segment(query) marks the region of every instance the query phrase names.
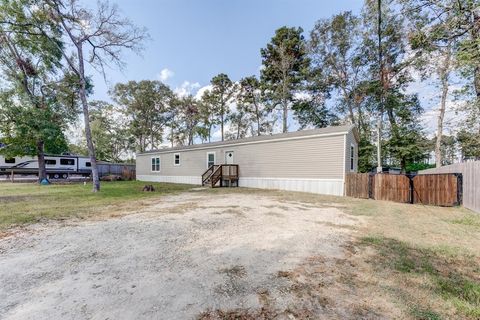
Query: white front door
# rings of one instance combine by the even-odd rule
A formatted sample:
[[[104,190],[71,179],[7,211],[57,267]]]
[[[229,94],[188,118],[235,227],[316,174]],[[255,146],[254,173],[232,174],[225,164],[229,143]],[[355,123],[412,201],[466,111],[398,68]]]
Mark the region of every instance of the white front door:
[[[232,151],[229,151],[225,152],[225,164],[234,164],[234,152]]]

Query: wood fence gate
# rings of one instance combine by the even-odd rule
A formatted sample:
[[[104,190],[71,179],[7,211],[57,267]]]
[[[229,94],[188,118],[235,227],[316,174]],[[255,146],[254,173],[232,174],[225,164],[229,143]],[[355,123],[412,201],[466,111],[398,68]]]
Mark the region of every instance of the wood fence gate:
[[[426,174],[424,175],[418,175],[413,178],[414,191],[413,194],[413,203],[419,203],[428,205],[451,206],[461,204],[462,188],[462,177],[457,174]]]
[[[345,176],[345,195],[350,197],[391,201],[405,203],[418,203],[428,205],[451,206],[460,205],[462,201],[462,174],[432,174],[412,176],[408,175],[378,174],[361,173],[359,174],[352,173]]]
[[[399,202],[404,203],[410,203],[410,180],[408,176],[404,175],[378,174],[373,176],[372,175],[373,181],[372,187],[373,191],[373,199],[380,200]]]

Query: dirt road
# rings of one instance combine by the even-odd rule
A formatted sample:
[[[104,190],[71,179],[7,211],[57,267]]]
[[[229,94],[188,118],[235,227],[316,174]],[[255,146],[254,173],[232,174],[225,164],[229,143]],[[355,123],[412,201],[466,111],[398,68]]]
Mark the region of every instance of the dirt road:
[[[294,273],[319,258],[324,268],[329,268],[329,261],[341,260],[345,254],[344,245],[355,231],[353,227],[361,223],[359,218],[342,213],[342,208],[331,204],[321,207],[294,201],[281,201],[277,198],[253,193],[216,195],[206,192],[188,192],[178,195],[152,200],[152,204],[135,213],[111,219],[36,225],[25,232],[0,240],[0,319],[176,319],[215,318],[227,313],[241,313],[253,317],[263,314],[267,318],[302,318],[301,313],[315,314],[315,318],[330,317],[334,311],[341,318],[343,310],[333,311],[321,303],[302,305],[306,301],[302,297],[302,276]]]

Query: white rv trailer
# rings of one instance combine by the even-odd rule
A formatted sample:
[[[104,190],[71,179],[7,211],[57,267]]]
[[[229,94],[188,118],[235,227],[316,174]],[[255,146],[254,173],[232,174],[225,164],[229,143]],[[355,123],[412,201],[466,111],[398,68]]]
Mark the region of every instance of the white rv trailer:
[[[91,163],[89,157],[72,155],[45,155],[45,164],[48,177],[52,179],[68,178],[69,174],[80,174],[84,176],[89,176],[91,173]],[[38,174],[39,169],[37,157],[23,157],[5,158],[4,156],[0,156],[0,175],[13,173],[18,174]]]

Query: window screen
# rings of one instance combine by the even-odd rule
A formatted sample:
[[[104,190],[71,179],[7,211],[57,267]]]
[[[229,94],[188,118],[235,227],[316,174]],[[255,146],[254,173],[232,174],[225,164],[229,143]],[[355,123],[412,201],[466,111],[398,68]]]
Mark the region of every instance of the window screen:
[[[215,155],[214,153],[210,153],[208,154],[207,163],[207,167],[209,167],[215,164]]]
[[[350,151],[350,170],[353,171],[354,169],[354,146],[351,146]]]
[[[158,157],[154,158],[152,158],[151,161],[151,171],[160,171],[160,158]]]
[[[60,160],[60,164],[63,165],[75,165],[75,160],[73,159],[69,159],[61,158]]]

